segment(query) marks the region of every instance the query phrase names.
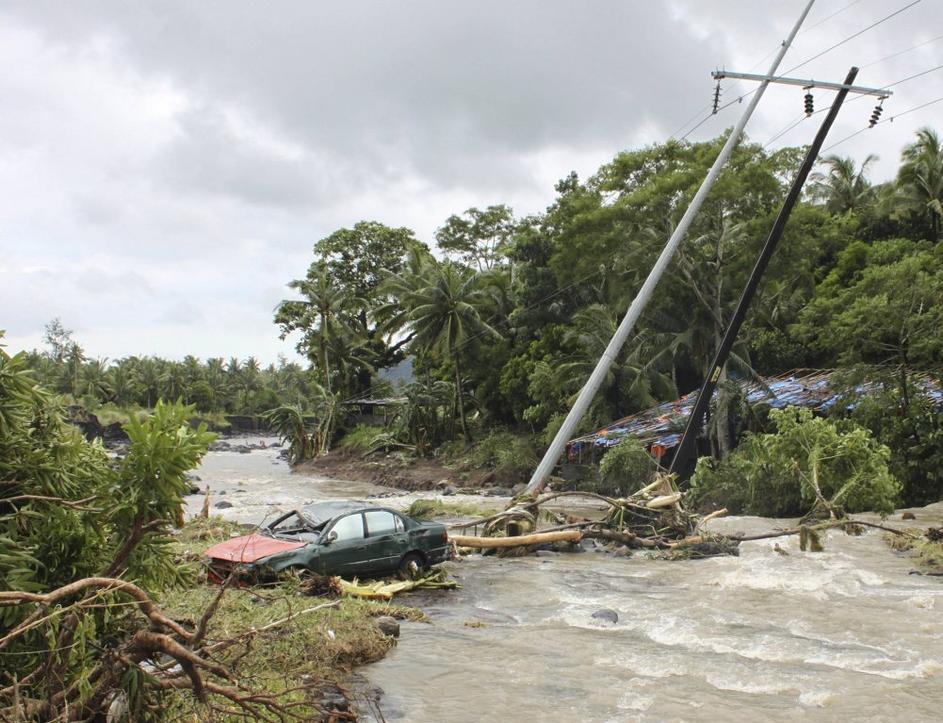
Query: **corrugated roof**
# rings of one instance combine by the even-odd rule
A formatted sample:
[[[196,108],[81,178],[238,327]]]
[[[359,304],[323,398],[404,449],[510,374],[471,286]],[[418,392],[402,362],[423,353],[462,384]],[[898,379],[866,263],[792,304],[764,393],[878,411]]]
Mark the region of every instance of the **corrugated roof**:
[[[609,447],[617,445],[627,436],[636,437],[647,447],[655,445],[670,449],[679,443],[688,417],[698,396],[697,390],[677,400],[663,403],[653,408],[622,418],[595,432],[572,440],[567,445],[568,456],[590,447]],[[820,410],[828,410],[844,396],[844,391],[833,390],[829,383],[834,370],[796,370],[780,376],[745,383],[746,400],[751,403],[765,402],[775,408],[797,406]],[[943,392],[935,382],[928,377],[924,377],[919,380],[937,404],[943,405]],[[871,384],[861,384],[855,391],[866,392]]]

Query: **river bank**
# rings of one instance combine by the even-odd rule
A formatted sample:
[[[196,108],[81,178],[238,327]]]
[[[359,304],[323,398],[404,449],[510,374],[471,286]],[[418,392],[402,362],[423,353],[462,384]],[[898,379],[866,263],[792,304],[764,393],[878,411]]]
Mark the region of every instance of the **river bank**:
[[[409,491],[445,490],[462,491],[481,491],[485,494],[496,496],[511,496],[521,480],[500,475],[490,468],[462,468],[448,464],[437,458],[417,458],[394,454],[366,456],[341,450],[334,450],[327,454],[295,465],[294,471],[303,474],[353,480]]]

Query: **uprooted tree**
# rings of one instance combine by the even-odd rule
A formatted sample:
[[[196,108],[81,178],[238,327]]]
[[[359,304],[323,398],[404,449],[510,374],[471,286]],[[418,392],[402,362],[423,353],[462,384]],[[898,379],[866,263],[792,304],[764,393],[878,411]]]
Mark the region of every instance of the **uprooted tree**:
[[[869,431],[852,423],[814,417],[810,410],[790,407],[783,410],[771,410],[770,417],[777,427],[776,433],[748,435],[735,452],[721,463],[701,457],[692,480],[692,492],[696,503],[706,507],[719,498],[731,512],[773,516],[791,516],[807,514],[833,518],[846,512],[871,511],[890,513],[900,493],[900,483],[889,470],[890,450],[875,439]]]
[[[21,353],[12,357],[0,348],[0,590],[0,653],[0,720],[103,720],[120,708],[128,720],[157,718],[162,695],[168,691],[189,689],[204,706],[208,720],[221,708],[278,718],[278,703],[241,686],[226,667],[214,660],[203,642],[215,605],[211,605],[197,623],[182,624],[165,615],[152,600],[151,593],[181,582],[183,574],[170,555],[167,530],[177,520],[186,488],[185,473],[199,462],[213,436],[203,427],[194,430],[187,424],[188,407],[158,404],[147,422],[131,421],[127,428],[130,444],[123,459],[111,459],[100,444],[88,442],[64,421],[57,399],[36,384]]]

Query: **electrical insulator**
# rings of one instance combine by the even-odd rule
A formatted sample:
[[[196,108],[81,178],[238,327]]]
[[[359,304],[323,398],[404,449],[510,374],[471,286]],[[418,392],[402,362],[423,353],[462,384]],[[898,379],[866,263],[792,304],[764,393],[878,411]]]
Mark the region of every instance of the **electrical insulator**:
[[[870,117],[869,126],[873,128],[878,122],[883,110],[882,106],[883,98],[875,107]]]
[[[720,81],[718,80],[715,88],[713,100],[713,109],[712,113],[715,114],[718,112],[718,108],[720,99],[721,91]]]
[[[806,116],[811,116],[813,113],[813,96],[811,92],[807,92],[804,97],[805,112]]]

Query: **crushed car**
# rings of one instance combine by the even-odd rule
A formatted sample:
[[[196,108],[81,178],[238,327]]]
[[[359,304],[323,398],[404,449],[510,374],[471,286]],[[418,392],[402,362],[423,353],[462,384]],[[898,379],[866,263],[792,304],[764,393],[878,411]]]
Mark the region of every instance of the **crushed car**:
[[[307,570],[323,575],[335,575],[349,578],[398,573],[404,577],[414,577],[449,558],[450,548],[446,526],[435,522],[416,520],[389,508],[365,505],[361,503],[329,502],[311,505],[285,514],[251,534],[237,537],[210,547],[206,552],[211,580],[221,582],[231,576],[257,581],[274,578],[281,572]]]

